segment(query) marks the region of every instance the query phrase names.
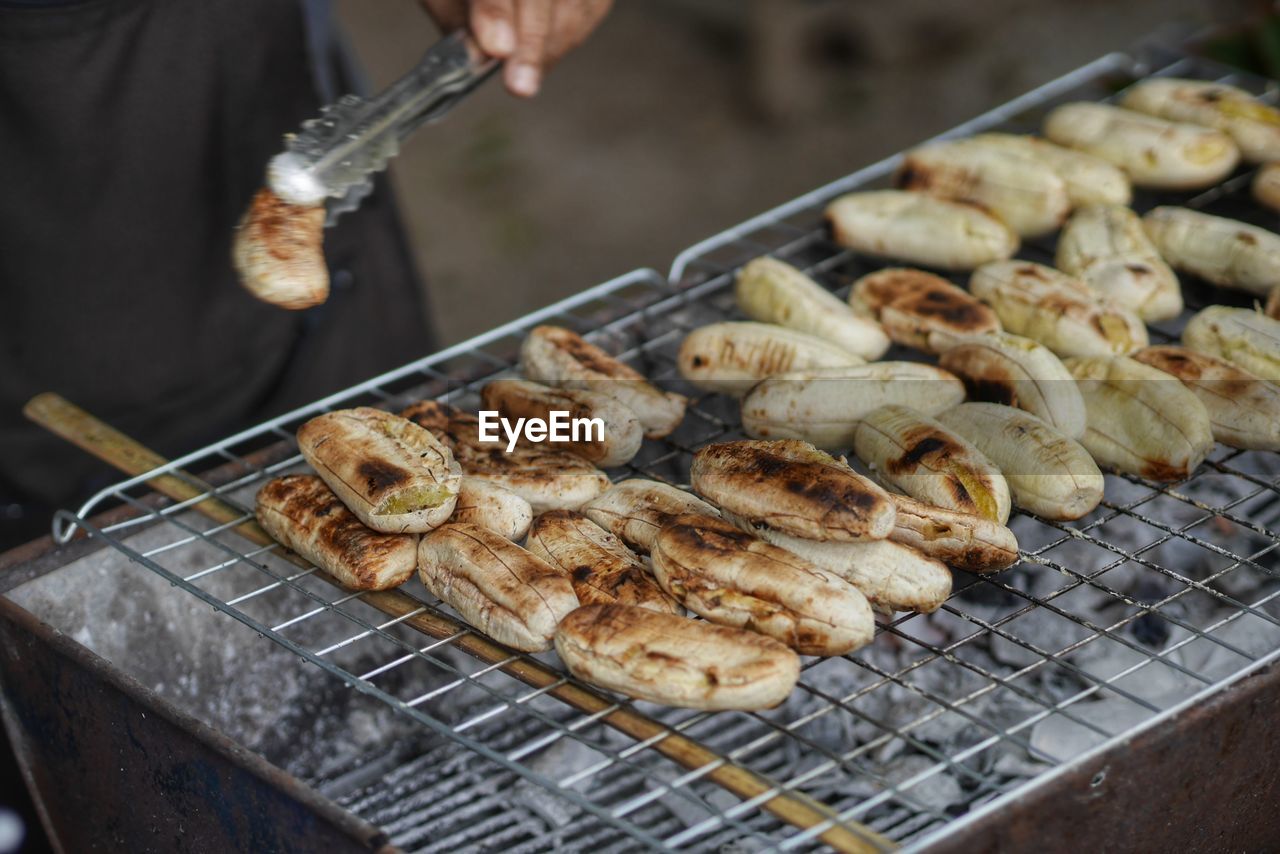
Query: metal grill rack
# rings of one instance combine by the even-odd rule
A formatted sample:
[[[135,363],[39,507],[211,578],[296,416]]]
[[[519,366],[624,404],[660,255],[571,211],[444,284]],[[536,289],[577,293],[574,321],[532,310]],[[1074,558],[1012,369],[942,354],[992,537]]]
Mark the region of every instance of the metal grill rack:
[[[923,847],[1067,769],[1091,753],[1148,728],[1280,655],[1277,567],[1280,456],[1218,447],[1190,481],[1165,485],[1109,474],[1103,506],[1075,524],[1050,522],[1018,514],[1012,523],[1025,550],[1016,568],[986,579],[957,573],[955,594],[935,615],[902,614],[882,625],[872,646],[838,659],[806,659],[799,686],[784,706],[762,713],[711,713],[665,709],[601,694],[568,678],[553,655],[516,655],[471,632],[413,581],[396,593],[349,594],[244,535],[255,489],[266,478],[299,467],[293,430],[319,411],[360,404],[392,406],[435,395],[470,408],[483,382],[511,372],[522,335],[539,322],[574,327],[663,385],[694,396],[685,423],[667,440],[651,441],[615,479],[638,476],[685,484],[691,452],[706,443],[741,437],[735,401],[690,390],[675,371],[675,351],[689,329],[733,316],[732,275],[737,266],[765,252],[792,262],[842,294],[851,281],[878,266],[830,243],[820,219],[825,202],[845,191],[882,185],[899,160],[894,156],[698,244],[676,258],[669,276],[638,270],[500,328],[103,490],[76,513],[59,513],[54,532],[65,540],[79,527],[260,635],[378,704],[389,708],[442,746],[461,745],[470,751],[462,765],[427,751],[403,766],[374,763],[321,783],[321,790],[390,831],[397,845],[434,850],[475,843],[530,850],[556,844],[598,848],[712,846],[738,842],[777,849]],[[1273,98],[1265,84],[1186,57],[1154,64],[1112,53],[944,135],[957,137],[992,128],[1032,133],[1048,108],[1062,101],[1107,98],[1122,84],[1147,74],[1223,79]],[[1139,194],[1135,208],[1176,202],[1275,228],[1275,217],[1247,200],[1248,171],[1193,197]],[[527,814],[465,806],[509,789],[540,793],[542,808]],[[147,483],[166,473],[188,488],[185,500],[157,504]],[[1186,282],[1189,309],[1243,298]],[[133,518],[100,527],[90,515],[116,503],[133,508]],[[1052,264],[1052,241],[1025,244],[1020,257]],[[1153,341],[1176,340],[1185,317],[1152,328]],[[445,699],[466,693],[466,714],[441,712]],[[575,757],[568,765],[546,761],[555,750]],[[574,822],[547,818],[555,803]],[[446,816],[428,838],[416,829]],[[210,472],[211,487],[183,472]],[[214,508],[212,523],[195,511]]]

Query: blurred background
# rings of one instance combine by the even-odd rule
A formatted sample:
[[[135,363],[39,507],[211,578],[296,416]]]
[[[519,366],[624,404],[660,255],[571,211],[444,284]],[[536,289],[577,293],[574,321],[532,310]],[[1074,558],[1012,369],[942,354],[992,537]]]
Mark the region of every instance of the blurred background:
[[[986,0],[978,2],[795,0],[619,0],[600,31],[551,75],[541,96],[523,103],[490,84],[436,125],[415,137],[391,168],[413,249],[428,285],[430,319],[447,345],[635,267],[666,268],[680,249],[766,209],[946,129],[1106,52],[1126,48],[1163,25],[1190,30],[1257,17],[1270,6],[1244,0]],[[436,34],[416,0],[338,0],[339,13],[374,86],[384,86],[410,66]],[[1233,61],[1273,67],[1275,32],[1264,26],[1218,46]]]

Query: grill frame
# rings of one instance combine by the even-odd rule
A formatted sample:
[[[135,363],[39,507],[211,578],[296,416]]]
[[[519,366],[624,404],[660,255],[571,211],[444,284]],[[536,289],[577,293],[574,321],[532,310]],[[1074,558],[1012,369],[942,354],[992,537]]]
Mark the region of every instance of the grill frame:
[[[651,270],[635,271],[468,341],[292,412],[187,455],[157,469],[103,490],[75,513],[59,513],[54,532],[64,543],[78,528],[124,552],[141,564],[255,630],[268,635],[275,642],[291,649],[291,642],[279,632],[291,627],[287,624],[276,629],[246,618],[236,606],[277,589],[302,587],[300,574],[284,582],[274,581],[251,597],[222,600],[209,595],[192,583],[169,572],[163,564],[163,554],[192,543],[204,542],[224,550],[227,544],[217,538],[231,528],[230,522],[208,530],[185,526],[178,521],[183,512],[209,497],[224,498],[236,489],[258,481],[266,474],[286,470],[297,462],[295,457],[278,458],[277,442],[292,443],[292,437],[286,426],[295,426],[313,414],[357,401],[389,403],[405,394],[404,383],[409,380],[461,397],[470,391],[469,387],[483,380],[473,380],[456,389],[457,377],[466,373],[447,366],[460,359],[499,367],[498,373],[510,366],[490,349],[502,342],[517,339],[519,333],[541,322],[564,322],[580,331],[593,331],[599,340],[609,338],[638,322],[643,326],[650,318],[666,316],[724,296],[732,267],[769,248],[785,256],[801,250],[800,242],[818,239],[814,228],[796,228],[796,237],[779,248],[761,244],[754,239],[761,229],[787,230],[782,224],[818,206],[831,197],[882,179],[893,170],[902,155],[895,155],[699,243],[678,255],[667,279]],[[1152,708],[1152,715],[1139,725],[1113,735],[1098,746],[975,808],[964,818],[946,820],[935,829],[910,838],[911,847],[923,847],[977,823],[1015,799],[1025,797],[1038,787],[1046,786],[1125,739],[1149,731],[1196,704],[1236,683],[1280,657],[1280,650],[1261,657],[1249,656],[1250,662],[1226,679],[1216,680],[1180,703],[1163,709]],[[1037,109],[1081,85],[1110,74],[1146,76],[1144,64],[1127,54],[1110,54],[943,134],[939,138],[964,135],[1001,124],[1030,109]],[[157,508],[142,504],[147,482],[162,474],[178,475],[184,469],[207,470],[211,461],[234,469],[243,466],[249,473],[240,477],[233,476],[210,493],[202,493],[199,497]],[[752,835],[756,831],[747,823],[759,816],[758,804],[779,791],[771,788],[767,793],[724,811],[681,833],[664,839],[649,839],[638,833],[635,841],[653,845],[672,845],[707,840],[706,834],[718,833],[721,825],[728,824],[730,829]],[[151,524],[172,525],[185,532],[171,547],[148,554],[133,551],[123,542],[125,536]],[[112,499],[131,507],[138,515],[128,520],[99,527],[89,518]],[[321,660],[340,646],[317,651],[292,649],[299,657],[331,671],[336,678],[349,680],[336,666]],[[907,615],[896,618],[880,633],[889,633],[905,643],[923,644],[902,627],[918,617]],[[826,277],[851,258],[851,253],[838,253],[808,267],[812,271]],[[871,801],[911,800],[909,790],[916,784],[909,780],[888,788]],[[1109,509],[1116,513],[1134,515],[1143,523],[1159,529],[1163,525],[1166,537],[1178,535],[1158,519],[1147,518],[1132,508],[1114,504]],[[812,836],[827,829],[820,823],[807,830],[780,839],[787,848],[812,842]],[[1163,74],[1185,73],[1197,60],[1179,59],[1158,69]],[[688,773],[665,787],[669,790],[691,789],[692,782],[704,774]],[[1263,553],[1244,556],[1255,561],[1280,544],[1276,534],[1255,524],[1256,532],[1271,537],[1272,542]],[[751,253],[728,262],[711,260],[719,253],[750,247]],[[246,550],[236,555],[228,555],[226,559],[237,565],[257,559],[261,552]],[[1190,203],[1208,204],[1224,192],[1222,188],[1215,188],[1190,199]],[[1225,455],[1215,452],[1215,464],[1221,471],[1242,454],[1233,451]],[[691,730],[709,716],[696,714],[684,719],[681,731]],[[1076,572],[1078,584],[1096,586],[1095,578],[1110,570],[1110,566],[1088,577]],[[339,593],[320,610],[335,611],[350,598]],[[388,628],[384,626],[363,625],[362,631],[374,633],[350,639],[348,646]],[[527,778],[549,789],[564,788],[564,781],[537,780],[536,775],[528,774]],[[1237,190],[1248,177],[1246,173],[1233,178],[1224,185],[1228,191]],[[628,306],[625,295],[638,290],[652,295]],[[865,815],[871,808],[863,800],[850,814],[851,820]],[[674,454],[647,460],[645,464],[650,470],[660,466]],[[1105,635],[1117,627],[1095,625],[1086,628]],[[1038,667],[1064,653],[1059,651],[1050,655],[1036,650],[1043,658]],[[954,767],[967,758],[956,755],[941,763]],[[1178,484],[1157,491],[1176,499]],[[582,808],[592,812],[592,805],[570,795],[569,799]],[[881,680],[902,681],[904,674],[880,674]],[[1015,732],[991,733],[995,741],[1008,740]],[[646,752],[645,748],[625,756],[611,757],[617,763]],[[1167,650],[1138,665],[1144,668],[1172,650]],[[1259,494],[1264,490],[1277,491],[1276,483],[1259,484]],[[629,347],[621,355],[629,361],[639,354]],[[938,646],[929,653],[946,658],[947,650]],[[378,697],[393,707],[400,700],[394,697]],[[1001,585],[1001,579],[997,577],[976,583]],[[466,744],[456,731],[444,735]],[[1094,693],[1107,691],[1102,686],[1107,681],[1094,679],[1100,683]],[[434,727],[435,723],[415,717],[423,726]],[[1000,629],[996,624],[980,630],[992,633]],[[253,455],[261,455],[265,462],[248,462]],[[555,738],[573,738],[575,734],[555,733]],[[1164,603],[1148,606],[1147,612],[1157,611]],[[901,737],[905,734],[898,728],[889,737]],[[731,428],[721,422],[722,436]],[[1130,615],[1124,626],[1142,615]],[[1011,682],[1013,678],[1007,676],[995,682]],[[1037,609],[1047,604],[1039,601],[1032,603]],[[240,450],[244,445],[252,448],[250,454]],[[792,787],[806,781],[787,781]],[[620,316],[612,316],[612,310],[624,311]],[[624,805],[615,805],[609,812],[616,812]],[[1125,552],[1122,556],[1131,560],[1135,555]],[[1147,500],[1140,499],[1133,504],[1139,507]],[[651,348],[658,346],[650,340],[645,346]],[[1063,571],[1072,572],[1067,567],[1051,567]],[[644,804],[657,798],[651,793]],[[1127,478],[1131,483],[1142,483],[1135,478]],[[859,825],[849,824],[856,834]],[[687,447],[673,453],[687,453]],[[1064,532],[1072,526],[1059,526]],[[1209,63],[1199,63],[1199,67],[1208,67]],[[360,690],[366,690],[358,684],[351,683]],[[713,411],[698,416],[716,415]],[[1045,714],[1058,713],[1050,708]],[[1274,98],[1274,89],[1267,92]],[[519,758],[531,755],[526,751]],[[593,721],[581,728],[588,729]],[[1153,569],[1164,569],[1157,564]]]

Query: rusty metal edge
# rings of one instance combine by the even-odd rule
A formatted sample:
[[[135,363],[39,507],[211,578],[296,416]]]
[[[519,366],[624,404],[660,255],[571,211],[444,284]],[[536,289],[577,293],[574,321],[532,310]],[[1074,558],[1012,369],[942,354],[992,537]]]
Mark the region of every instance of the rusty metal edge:
[[[1180,850],[1280,850],[1280,772],[1274,771],[1274,757],[1280,754],[1280,649],[1224,683],[1157,716],[1132,733],[1110,741],[909,846],[905,850],[944,854],[970,854],[983,851]]]
[[[401,850],[391,845],[385,831],[363,820],[204,722],[182,711],[146,686],[111,665],[103,658],[6,597],[0,596],[0,620],[9,621],[99,680],[142,705],[159,718],[182,730],[231,765],[253,776],[296,801],[362,847],[377,854],[395,854]],[[23,776],[51,840],[58,840],[57,828],[52,827],[33,780],[28,756],[18,747],[23,741],[12,720],[6,700],[3,710],[4,724],[19,756]],[[26,545],[0,556],[0,567],[15,555],[27,551]],[[47,540],[52,546],[52,538],[43,538],[27,545],[32,547]]]

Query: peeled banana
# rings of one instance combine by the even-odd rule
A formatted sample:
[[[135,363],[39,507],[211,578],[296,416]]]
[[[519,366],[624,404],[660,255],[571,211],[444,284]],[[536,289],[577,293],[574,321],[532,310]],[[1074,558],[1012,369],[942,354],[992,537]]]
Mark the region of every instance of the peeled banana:
[[[1280,162],[1269,162],[1260,167],[1255,175],[1251,187],[1252,195],[1258,202],[1274,211],[1280,211]]]
[[[904,404],[931,415],[961,403],[965,397],[964,383],[946,371],[923,363],[891,361],[849,367],[820,369],[776,375],[761,382],[742,401],[742,425],[748,436],[762,439],[787,438],[804,440],[824,450],[844,449],[851,445],[857,420],[873,410],[890,403]]]
[[[1056,520],[1080,519],[1096,508],[1103,496],[1104,479],[1095,462],[1083,446],[1058,432],[1036,416],[1021,410],[998,404],[976,402],[959,405],[938,416],[941,424],[967,440],[999,467],[1008,483],[1014,505],[1041,517]]]
[[[1156,207],[1143,217],[1144,228],[1164,259],[1175,269],[1198,276],[1212,283],[1262,296],[1280,282],[1280,235],[1252,225],[1179,207]]]
[[[1183,300],[1177,276],[1164,261],[1144,230],[1141,219],[1126,205],[1093,205],[1079,209],[1070,217],[1059,238],[1055,264],[1062,271],[1081,280],[1098,294],[1135,313],[1145,322],[1173,319],[1183,310]]]
[[[735,295],[739,308],[753,320],[778,324],[828,341],[864,359],[872,360],[880,358],[888,348],[890,341],[884,330],[875,321],[858,315],[842,301],[795,267],[765,255],[750,262],[737,273]]]
[[[897,510],[895,526],[889,540],[909,546],[929,557],[939,560],[952,567],[978,573],[989,573],[1006,568],[1018,560],[1019,548],[1015,535],[1004,525],[978,515],[941,508],[904,495],[892,494]]]
[[[1147,347],[1134,354],[1134,359],[1177,377],[1204,404],[1210,419],[1213,436],[1219,442],[1237,448],[1265,450],[1280,450],[1280,388],[1219,357],[1175,346]]]
[[[1071,207],[1064,180],[1042,161],[1007,148],[998,148],[968,138],[930,143],[907,152],[896,176],[896,184],[903,189],[921,191],[941,198],[973,204],[991,212],[1022,237],[1041,236],[1058,229]]]
[[[921,501],[947,509],[976,514],[1003,524],[1008,520],[1011,502],[1008,484],[996,466],[972,445],[944,427],[937,421],[907,407],[890,405],[871,412],[858,424],[854,438],[854,453],[882,481]]]
[[[1174,122],[1108,104],[1077,102],[1063,105],[1053,110],[1044,121],[1044,134],[1053,142],[1101,157],[1124,169],[1135,186],[1169,190],[1191,190],[1218,183],[1233,171],[1239,161],[1240,153],[1234,141],[1222,132],[1190,124]]]
[[[836,199],[825,209],[836,243],[869,254],[947,270],[971,270],[986,262],[1011,257],[1017,249],[1019,242],[1016,234],[1000,220],[973,206],[936,198],[927,194],[896,190],[884,190],[849,194]]]
[[[744,395],[760,380],[773,375],[793,371],[864,364],[864,360],[841,347],[811,335],[771,324],[751,322],[723,322],[701,327],[688,334],[682,343],[678,356],[679,369],[683,377],[701,389],[739,396]]]
[[[1074,379],[1058,357],[1046,347],[1028,338],[1003,332],[950,340],[940,359],[940,366],[961,378],[972,399],[1005,404],[1023,409],[1037,416],[1069,438],[1078,439],[1083,435],[1085,427],[1084,405]]]
[[[1221,357],[1270,382],[1280,382],[1280,321],[1254,310],[1221,306],[1210,306],[1193,316],[1183,330],[1182,343],[1193,350]]]
[[[1136,314],[1094,293],[1080,281],[1047,266],[1024,261],[1002,261],[984,265],[973,273],[969,285],[972,293],[993,307],[1006,330],[1039,341],[1060,356],[1123,355],[1148,344],[1147,329]]]
[[[936,275],[925,271],[906,268],[886,268],[862,277],[851,288],[849,302],[855,311],[877,318],[891,339],[896,343],[928,352],[935,352],[929,340],[934,334],[963,335],[999,331],[1001,327],[995,312],[963,289]]]
[[[1085,402],[1089,426],[1081,442],[1099,465],[1157,481],[1174,481],[1188,478],[1214,446],[1209,415],[1200,400],[1169,374],[1127,357],[1095,357],[1067,359],[1066,364],[1076,378]]]
[[[1038,137],[1000,133],[986,133],[973,137],[972,142],[1035,158],[1053,170],[1064,182],[1070,203],[1074,207],[1092,204],[1129,204],[1132,199],[1132,189],[1128,176],[1116,165],[1097,156],[1061,146]]]
[[[1161,77],[1146,79],[1135,84],[1123,92],[1121,103],[1124,107],[1175,121],[1187,122],[1217,129],[1226,133],[1234,139],[1246,160],[1256,163],[1280,159],[1280,109],[1261,102],[1246,90],[1217,82]]]

